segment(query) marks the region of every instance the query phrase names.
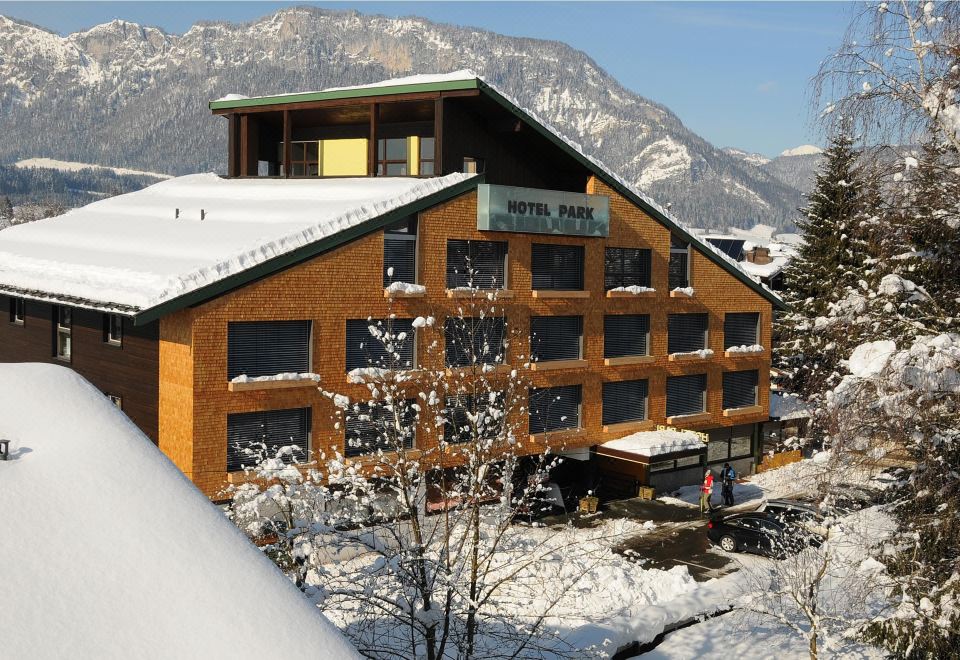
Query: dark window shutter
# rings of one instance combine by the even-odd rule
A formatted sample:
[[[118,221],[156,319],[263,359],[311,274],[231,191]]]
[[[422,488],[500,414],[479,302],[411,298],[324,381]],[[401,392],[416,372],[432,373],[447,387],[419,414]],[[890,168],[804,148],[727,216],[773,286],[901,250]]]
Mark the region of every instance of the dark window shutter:
[[[684,353],[702,350],[706,348],[706,344],[708,324],[708,314],[669,314],[668,319],[668,353]]]
[[[412,319],[368,320],[346,320],[346,372],[357,368],[374,367],[388,369],[409,369],[414,367],[414,354],[416,339]],[[384,341],[373,336],[368,328],[372,325],[397,337],[402,333],[406,333],[405,338],[394,343],[393,352],[388,351]]]
[[[681,252],[677,252],[671,251],[668,269],[669,288],[672,290],[678,288],[685,288],[689,285],[688,274],[688,259],[689,255],[687,251]]]
[[[283,373],[309,373],[310,337],[311,322],[307,321],[273,321],[271,322],[229,322],[228,327],[228,378],[232,379],[243,374],[249,377],[267,376]]]
[[[445,322],[446,366],[462,367],[471,365],[474,361],[479,364],[495,364],[504,362],[505,319],[501,317],[470,318],[448,317]]]
[[[399,403],[401,419],[399,432],[395,428],[394,410],[386,403],[359,403],[347,410],[345,423],[346,431],[345,455],[350,457],[373,453],[378,450],[395,451],[399,445],[411,449],[416,432],[417,412],[414,406],[417,400],[409,399]]]
[[[757,405],[758,370],[748,370],[747,371],[725,372],[723,376],[723,409],[730,409]]]
[[[415,265],[416,261],[416,240],[412,239],[391,237],[389,234],[384,236],[384,258],[383,281],[384,288],[394,282],[416,283]],[[392,276],[388,275],[388,269],[393,268]]]
[[[648,354],[647,342],[649,331],[649,315],[606,315],[604,319],[604,358],[612,358],[630,356],[640,356]]]
[[[232,414],[227,415],[227,471],[232,472],[255,466],[266,458],[275,458],[278,448],[290,446],[295,447],[294,451],[281,457],[285,463],[304,462],[308,459],[309,438],[311,427],[311,408],[299,408],[297,409],[274,410]]]
[[[583,290],[584,246],[573,245],[534,244],[532,246],[531,264],[532,274],[532,289],[537,290]]]
[[[552,316],[550,317],[531,317],[531,360],[540,362],[560,360],[576,360],[581,358],[582,316]]]
[[[707,378],[706,374],[696,374],[694,375],[667,377],[666,417],[679,415],[694,414],[704,412],[705,402],[705,395]]]
[[[759,313],[727,313],[724,318],[724,348],[755,345],[759,343],[758,331],[759,327]]]
[[[485,289],[496,289],[504,287],[505,277],[505,259],[507,252],[507,242],[458,240],[450,239],[447,243],[447,261],[446,270],[447,288],[469,287]]]
[[[581,385],[572,385],[548,388],[531,388],[529,395],[530,426],[529,433],[536,434],[564,429],[570,429],[579,427],[580,406],[581,402]]]
[[[605,252],[605,289],[609,290],[613,288],[635,286],[650,287],[651,275],[651,251],[647,249],[619,248],[607,248]]]
[[[648,380],[637,380],[603,383],[603,398],[602,421],[603,425],[608,425],[632,421],[645,420],[647,416]]]

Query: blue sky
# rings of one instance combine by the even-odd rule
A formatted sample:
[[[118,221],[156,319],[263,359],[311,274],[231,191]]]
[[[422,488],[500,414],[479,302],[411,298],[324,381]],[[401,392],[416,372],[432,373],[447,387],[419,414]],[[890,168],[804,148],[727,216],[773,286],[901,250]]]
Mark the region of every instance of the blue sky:
[[[820,61],[837,47],[856,5],[852,3],[798,2],[376,2],[284,3],[250,2],[0,2],[0,14],[23,19],[64,34],[117,18],[160,27],[172,33],[182,33],[196,20],[248,21],[297,3],[395,16],[415,15],[441,22],[474,26],[506,34],[560,40],[584,51],[629,89],[671,108],[688,127],[719,147],[732,146],[769,155],[808,142],[822,142],[809,110],[809,81]]]

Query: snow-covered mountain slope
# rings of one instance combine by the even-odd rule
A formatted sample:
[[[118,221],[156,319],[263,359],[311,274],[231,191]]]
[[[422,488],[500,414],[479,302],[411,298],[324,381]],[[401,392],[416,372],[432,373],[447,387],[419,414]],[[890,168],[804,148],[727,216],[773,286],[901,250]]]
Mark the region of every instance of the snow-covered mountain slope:
[[[801,201],[799,190],[738,156],[717,148],[692,132],[669,109],[625,89],[583,53],[561,43],[513,37],[413,18],[399,19],[309,8],[290,8],[246,24],[199,23],[180,36],[119,20],[63,37],[24,22],[0,17],[0,127],[6,138],[0,142],[0,164],[38,156],[174,174],[224,169],[226,122],[209,115],[206,102],[232,92],[249,95],[280,93],[364,83],[410,74],[471,68],[516,98],[615,169],[623,177],[665,203],[680,217],[700,226],[751,226],[758,222],[788,227]]]
[[[811,155],[815,155],[823,153],[823,149],[814,145],[808,144],[785,150],[779,156],[785,157]]]

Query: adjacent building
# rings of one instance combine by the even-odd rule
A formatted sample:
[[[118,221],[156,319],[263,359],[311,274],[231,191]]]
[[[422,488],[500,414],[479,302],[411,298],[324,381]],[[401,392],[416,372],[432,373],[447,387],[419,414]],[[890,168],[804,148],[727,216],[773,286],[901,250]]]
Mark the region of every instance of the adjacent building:
[[[259,98],[232,97],[209,104],[227,128],[228,176],[196,175],[176,178],[53,218],[0,231],[0,304],[9,316],[0,326],[0,361],[50,361],[70,365],[101,389],[207,494],[216,498],[244,462],[236,449],[257,440],[298,444],[308,458],[336,451],[362,462],[364,428],[336,425],[331,402],[316,386],[363,398],[366,386],[348,381],[347,373],[366,364],[367,321],[393,315],[416,338],[405,360],[411,368],[457,366],[452,351],[429,350],[430,329],[414,327],[413,318],[451,316],[471,289],[492,289],[508,304],[510,324],[535,340],[510,350],[533,357],[530,397],[549,396],[557,405],[523,422],[531,439],[560,437],[569,455],[589,460],[591,447],[661,425],[701,431],[708,440],[698,460],[712,466],[729,461],[748,472],[759,454],[760,427],[769,419],[769,378],[772,311],[783,303],[721,251],[690,233],[664,210],[501,91],[469,72],[393,80],[374,85]],[[648,467],[655,473],[690,469],[672,456]],[[435,441],[428,428],[419,429],[414,443]]]

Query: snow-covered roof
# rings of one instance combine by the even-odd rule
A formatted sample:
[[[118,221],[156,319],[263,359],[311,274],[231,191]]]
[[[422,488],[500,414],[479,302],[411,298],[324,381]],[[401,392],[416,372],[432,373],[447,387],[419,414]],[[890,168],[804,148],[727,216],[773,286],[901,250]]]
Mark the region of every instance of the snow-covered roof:
[[[131,313],[141,311],[244,271],[266,261],[331,236],[467,180],[471,176],[459,173],[431,179],[388,177],[293,179],[225,179],[211,173],[173,178],[137,191],[92,203],[60,216],[4,229],[0,234],[0,291]]]
[[[635,433],[616,440],[609,441],[600,445],[602,448],[649,457],[676,452],[704,448],[704,443],[699,435],[693,432],[673,430],[656,430]]]
[[[811,411],[807,402],[795,394],[781,392],[771,391],[770,395],[769,414],[772,419],[786,420],[807,418],[811,417]]]
[[[12,658],[346,658],[359,657],[353,648],[283,574],[97,389],[68,367],[36,364],[0,364],[0,437],[11,440],[11,460],[0,462],[0,627],[0,655]]]
[[[771,259],[770,263],[764,264],[759,264],[746,261],[740,262],[740,266],[742,270],[755,277],[762,278],[769,278],[775,276],[783,270],[789,262],[788,258],[784,256],[779,256]]]

